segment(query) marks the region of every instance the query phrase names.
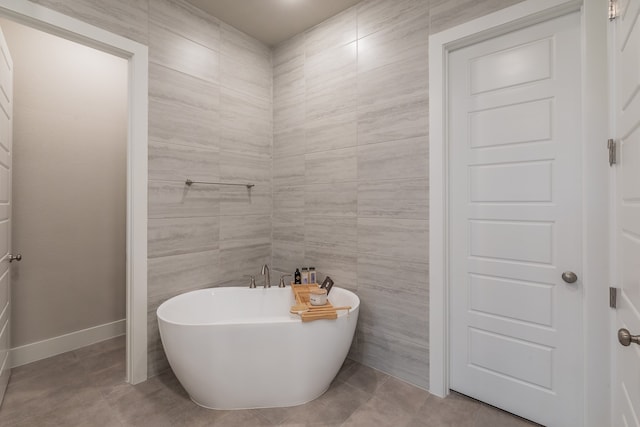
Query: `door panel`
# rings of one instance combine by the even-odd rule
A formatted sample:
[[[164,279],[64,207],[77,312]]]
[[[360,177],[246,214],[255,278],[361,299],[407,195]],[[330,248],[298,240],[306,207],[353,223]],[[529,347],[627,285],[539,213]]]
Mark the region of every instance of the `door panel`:
[[[582,424],[583,374],[580,353],[582,346],[582,283],[566,284],[561,277],[562,272],[569,270],[581,275],[581,157],[580,136],[581,98],[580,67],[580,16],[574,13],[466,47],[451,53],[449,59],[449,93],[450,271],[450,319],[451,388],[460,392],[548,426],[577,426]]]
[[[9,323],[10,317],[10,277],[9,264],[7,256],[10,252],[11,226],[11,166],[13,95],[13,65],[6,41],[0,28],[0,402],[1,404],[10,376],[9,361],[10,329]]]
[[[640,334],[640,118],[640,22],[640,0],[631,0],[621,4],[619,18],[615,21],[614,38],[614,81],[616,98],[615,105],[615,133],[619,146],[615,183],[616,203],[616,271],[617,281],[620,291],[616,313],[616,328],[626,328],[633,334]],[[632,344],[629,348],[616,344],[616,376],[614,382],[613,425],[640,427],[640,346]]]
[[[515,86],[550,78],[551,77],[552,39],[544,39],[540,41],[535,41],[496,52],[471,59],[469,63],[470,73],[470,93],[474,95],[484,92]]]

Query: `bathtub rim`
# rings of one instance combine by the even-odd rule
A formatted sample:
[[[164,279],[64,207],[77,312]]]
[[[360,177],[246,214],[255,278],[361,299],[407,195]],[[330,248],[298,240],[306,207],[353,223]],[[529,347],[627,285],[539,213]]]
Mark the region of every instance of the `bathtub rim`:
[[[196,327],[246,325],[256,325],[298,323],[303,323],[301,317],[295,314],[288,312],[278,316],[272,316],[260,318],[254,317],[249,317],[246,321],[235,319],[231,321],[218,321],[203,323],[196,323],[178,322],[173,320],[169,320],[164,316],[161,315],[161,309],[168,306],[173,300],[186,297],[188,295],[207,292],[213,290],[244,290],[244,288],[229,286],[231,287],[215,287],[199,289],[186,292],[174,296],[161,303],[156,310],[156,316],[159,321],[175,326]],[[356,303],[351,305],[351,309],[338,311],[338,319],[327,319],[336,321],[342,318],[346,317],[359,310],[360,303],[360,299],[356,293],[344,288],[334,286],[331,291],[337,290],[349,294],[355,299]],[[290,285],[285,288],[290,292]],[[283,288],[273,288],[280,290]],[[308,324],[314,322],[304,322]],[[331,294],[328,295],[330,300]]]

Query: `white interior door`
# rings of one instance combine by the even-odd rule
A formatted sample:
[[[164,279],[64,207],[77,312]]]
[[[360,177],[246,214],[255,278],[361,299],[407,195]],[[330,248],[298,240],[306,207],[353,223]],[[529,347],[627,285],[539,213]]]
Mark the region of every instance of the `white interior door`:
[[[640,0],[619,1],[619,17],[614,24],[614,65],[615,133],[619,148],[615,174],[616,212],[616,281],[620,289],[616,313],[616,329],[625,328],[633,334],[640,334],[640,24],[638,20],[640,16]],[[615,356],[616,374],[613,384],[613,417],[615,426],[640,426],[640,346],[633,344],[628,347],[616,344]]]
[[[0,28],[0,177],[0,323],[0,402],[1,404],[10,376],[10,369],[8,361],[10,340],[10,271],[9,264],[11,220],[11,165],[13,97],[13,63],[3,34]]]
[[[547,426],[581,426],[583,402],[581,251],[581,150],[580,15],[573,13],[462,48],[450,54],[448,71],[449,135],[450,333],[450,388]],[[561,278],[564,271],[576,273],[578,280],[569,284]]]

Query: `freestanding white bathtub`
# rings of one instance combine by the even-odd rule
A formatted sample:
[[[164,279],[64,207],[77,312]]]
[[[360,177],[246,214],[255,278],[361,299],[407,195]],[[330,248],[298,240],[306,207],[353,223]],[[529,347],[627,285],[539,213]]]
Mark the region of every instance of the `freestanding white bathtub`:
[[[359,299],[353,292],[333,286],[328,299],[335,306],[352,306],[350,311],[339,311],[337,320],[319,320],[303,323],[298,316],[289,313],[290,308],[295,302],[290,288],[244,288],[228,287],[206,289],[186,293],[167,300],[157,310],[161,339],[169,362],[175,374],[194,402],[210,409],[240,409],[295,406],[313,400],[325,392],[336,375],[346,357],[353,338],[359,311]]]

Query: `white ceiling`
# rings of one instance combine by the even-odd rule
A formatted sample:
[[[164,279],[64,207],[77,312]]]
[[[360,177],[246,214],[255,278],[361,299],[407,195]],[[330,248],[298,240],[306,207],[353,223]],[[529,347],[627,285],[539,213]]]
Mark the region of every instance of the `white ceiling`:
[[[359,2],[361,0],[187,0],[192,4],[270,46],[274,46],[344,10]]]

